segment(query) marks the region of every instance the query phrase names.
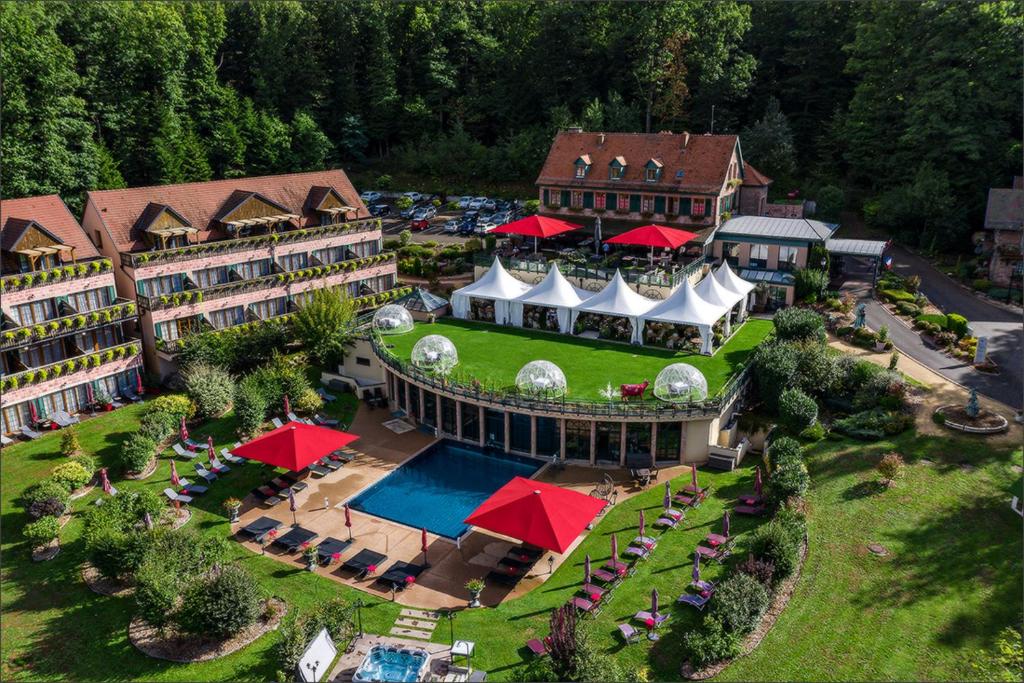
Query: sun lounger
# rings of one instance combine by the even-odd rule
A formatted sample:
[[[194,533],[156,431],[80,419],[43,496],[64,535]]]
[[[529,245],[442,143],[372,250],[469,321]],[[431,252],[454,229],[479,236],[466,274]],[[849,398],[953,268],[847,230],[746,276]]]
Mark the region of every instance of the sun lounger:
[[[305,483],[287,475],[283,475],[272,480],[271,485],[275,486],[281,491],[286,493],[289,490],[296,493],[300,492],[309,486]]]
[[[325,391],[321,386],[316,389],[316,393],[326,402],[333,402],[338,399],[336,396]]]
[[[681,522],[681,518],[673,517],[659,517],[653,524],[654,526],[663,527],[667,529],[672,529],[678,526]]]
[[[13,444],[14,440],[10,438],[5,435],[0,434],[0,445],[5,446]]]
[[[700,611],[702,611],[710,599],[711,595],[705,596],[687,593],[682,595],[677,599],[677,603],[686,604],[690,605],[696,608]]]
[[[342,463],[333,460],[328,457],[324,457],[319,461],[319,465],[326,468],[332,472],[337,471],[343,467]]]
[[[125,387],[120,390],[121,395],[133,402],[137,402],[141,400],[141,397],[132,390]]]
[[[639,640],[641,635],[640,632],[628,623],[618,624],[618,629],[627,644],[635,643]]]
[[[56,422],[61,427],[67,427],[80,422],[80,418],[71,416],[70,414],[63,410],[56,411],[50,416],[52,421]]]
[[[181,494],[196,496],[204,494],[209,490],[208,487],[202,485],[190,483],[186,478],[179,478],[179,484],[182,488]]]
[[[365,576],[371,566],[378,567],[387,560],[387,556],[381,553],[367,549],[363,549],[354,556],[342,563],[342,569],[353,572],[359,577]]]
[[[307,468],[310,472],[318,476],[322,477],[330,474],[332,470],[328,468],[318,464],[310,464]]]
[[[654,619],[655,626],[659,626],[670,618],[671,615],[667,613],[658,613],[656,616],[647,611],[638,611],[633,617],[633,619],[642,622],[646,622],[650,619]]]
[[[42,433],[32,429],[27,425],[22,425],[20,429],[21,434],[27,438],[31,440],[37,439],[42,436]]]
[[[197,475],[201,477],[209,483],[213,482],[218,478],[217,474],[206,469],[201,463],[195,462],[193,465]]]
[[[528,559],[536,561],[544,554],[545,550],[529,545],[520,545],[512,548],[508,551],[508,555],[523,560],[527,560]]]
[[[699,544],[695,549],[695,553],[703,559],[721,562],[731,554],[731,550],[727,545],[719,548],[710,548]]]
[[[651,551],[649,548],[642,546],[635,546],[631,545],[624,551],[626,554],[641,559],[648,559],[650,555]]]
[[[175,443],[172,448],[175,453],[179,456],[187,460],[192,460],[198,457],[196,453],[187,449],[180,444],[182,443]]]
[[[548,653],[548,648],[546,642],[539,639],[532,639],[526,642],[526,646],[535,656],[540,657],[546,656]]]
[[[285,534],[275,539],[272,544],[283,548],[288,552],[295,552],[302,544],[311,542],[318,537],[317,533],[299,526],[292,528]]]
[[[601,581],[607,584],[615,583],[619,579],[619,575],[613,571],[610,571],[602,569],[598,569],[591,572],[591,577]]]
[[[692,508],[699,507],[704,498],[696,495],[680,492],[673,497],[673,501]]]
[[[123,402],[119,400],[119,396],[110,396],[110,405],[114,408],[120,408],[124,406]]]
[[[717,584],[711,581],[697,580],[699,581],[691,581],[690,587],[694,588],[700,592],[704,592],[713,593]]]
[[[503,585],[514,586],[525,577],[527,572],[523,570],[518,570],[512,567],[507,567],[491,570],[488,574],[486,579]]]
[[[291,422],[297,422],[307,424],[312,424],[310,421],[300,418],[293,412],[289,412],[286,416]]]
[[[596,603],[584,598],[578,597],[574,597],[569,603],[579,611],[595,616],[601,612],[601,603],[596,601]]]
[[[215,456],[210,459],[211,468],[212,467],[214,472],[218,474],[223,474],[227,473],[231,471],[230,467],[220,462]]]
[[[404,590],[407,586],[409,582],[408,577],[415,578],[426,569],[420,565],[399,561],[395,563],[377,579],[377,582],[390,586],[394,590],[399,591]]]
[[[246,459],[232,454],[227,447],[223,447],[220,452],[220,456],[224,458],[228,462],[235,464],[244,464],[248,461]],[[235,447],[238,448],[237,444]]]
[[[333,460],[344,463],[348,463],[353,461],[356,457],[355,453],[353,453],[342,451],[336,451],[328,456]]]
[[[524,561],[514,557],[504,557],[498,561],[498,564],[508,566],[513,568],[526,570],[534,565],[536,561],[530,560]]]
[[[628,571],[629,567],[626,563],[616,560],[614,558],[606,562],[603,568],[608,569],[614,572],[624,571]]]
[[[327,417],[320,414],[315,414],[312,419],[312,423],[320,426],[331,427],[335,427],[340,424],[339,420]]]
[[[332,560],[334,555],[343,553],[351,544],[351,541],[337,539],[329,536],[318,544],[318,558],[320,563],[326,565]]]
[[[269,508],[273,507],[283,502],[286,500],[278,495],[269,496],[262,499],[261,503]]]
[[[727,544],[730,540],[729,537],[714,533],[709,533],[704,540],[708,545],[714,548],[720,546]]]
[[[737,498],[742,504],[750,506],[755,506],[759,505],[763,503],[763,497],[758,496],[754,493],[749,493],[747,494],[742,494]]]
[[[192,502],[192,497],[187,495],[183,495],[176,492],[170,488],[165,488],[164,491],[165,496],[171,501],[183,504],[187,504]]]
[[[584,583],[581,587],[582,592],[592,599],[595,594],[599,600],[611,599],[611,588],[603,588],[591,583]]]
[[[262,541],[270,531],[279,529],[283,524],[279,521],[269,517],[263,516],[241,529],[237,533],[249,536],[251,540],[258,542]]]
[[[631,543],[634,545],[640,545],[650,550],[654,548],[657,544],[657,539],[653,537],[647,536],[638,536],[633,539]]]
[[[733,511],[738,514],[758,516],[766,514],[767,508],[763,505],[738,505],[734,506]]]
[[[284,423],[279,419],[281,418],[274,417],[271,421],[273,425],[275,428],[279,428],[284,426]]]

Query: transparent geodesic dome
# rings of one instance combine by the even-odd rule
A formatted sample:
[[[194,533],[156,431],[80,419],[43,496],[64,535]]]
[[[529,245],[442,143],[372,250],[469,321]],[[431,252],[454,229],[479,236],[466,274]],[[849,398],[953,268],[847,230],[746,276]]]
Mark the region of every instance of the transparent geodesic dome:
[[[521,368],[516,377],[516,386],[522,392],[530,394],[555,395],[562,395],[566,392],[567,386],[566,378],[562,370],[555,364],[545,360],[536,360],[528,363]]]
[[[656,378],[654,386],[654,395],[659,399],[670,402],[681,402],[701,400],[706,399],[708,392],[708,385],[705,377],[698,369],[691,365],[684,363],[676,363],[665,367]]]
[[[443,374],[448,373],[458,362],[458,354],[455,346],[448,338],[441,335],[427,335],[416,342],[411,353],[411,360],[414,366],[427,371]]]
[[[374,314],[372,322],[373,328],[380,333],[385,335],[404,334],[414,329],[414,322],[410,313],[405,307],[395,304],[389,304],[378,309]]]

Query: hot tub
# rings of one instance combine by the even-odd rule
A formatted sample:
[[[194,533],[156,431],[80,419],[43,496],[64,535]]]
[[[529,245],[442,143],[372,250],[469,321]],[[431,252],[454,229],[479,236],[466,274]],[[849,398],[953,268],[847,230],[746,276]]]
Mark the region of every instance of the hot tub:
[[[394,646],[374,645],[370,650],[353,675],[353,680],[359,682],[379,681],[384,682],[410,682],[426,680],[430,655],[422,649],[399,648]]]

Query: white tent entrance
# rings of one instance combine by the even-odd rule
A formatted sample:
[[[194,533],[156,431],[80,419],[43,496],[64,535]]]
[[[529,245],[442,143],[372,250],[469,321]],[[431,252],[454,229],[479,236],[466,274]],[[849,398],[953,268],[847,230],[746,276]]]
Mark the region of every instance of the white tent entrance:
[[[717,280],[711,272],[695,286],[694,291],[703,299],[713,305],[725,307],[728,311],[724,319],[723,332],[726,337],[731,336],[731,321],[733,309],[740,304],[738,316],[742,316],[742,309],[746,296],[728,289]]]
[[[653,321],[698,328],[701,338],[701,353],[711,355],[713,346],[713,326],[719,319],[728,314],[729,307],[710,303],[698,295],[687,279],[666,299],[642,315],[642,323]]]
[[[719,268],[709,276],[714,277],[725,289],[734,292],[742,297],[742,303],[739,314],[737,318],[737,322],[742,322],[752,303],[750,296],[750,292],[754,290],[755,286],[751,283],[741,278],[732,270],[727,262],[723,261]]]
[[[616,271],[614,277],[604,289],[576,306],[572,310],[571,322],[574,326],[580,315],[591,314],[622,318],[626,319],[631,324],[630,342],[638,344],[642,344],[642,325],[641,316],[655,306],[656,302],[641,295],[631,289],[622,277],[620,272]]]
[[[493,306],[493,322],[507,325],[510,321],[510,301],[526,293],[532,287],[507,273],[497,256],[490,269],[478,280],[454,292],[451,299],[453,314],[456,318],[472,319],[473,305],[483,303]]]
[[[545,278],[530,290],[510,302],[510,312],[511,324],[520,327],[531,327],[537,329],[550,329],[550,325],[546,322],[551,312],[557,317],[557,330],[563,333],[569,333],[572,328],[572,309],[594,294],[574,287],[564,277],[556,264],[552,263]],[[524,320],[524,313],[528,313],[527,319]]]

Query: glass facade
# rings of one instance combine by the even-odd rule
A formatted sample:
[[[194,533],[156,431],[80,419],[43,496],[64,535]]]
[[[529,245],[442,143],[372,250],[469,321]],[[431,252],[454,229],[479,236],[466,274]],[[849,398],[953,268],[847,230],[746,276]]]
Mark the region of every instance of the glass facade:
[[[621,427],[619,423],[612,423],[596,422],[596,462],[600,464],[619,464],[621,457]]]
[[[442,432],[451,435],[457,434],[456,420],[457,416],[456,411],[456,400],[444,396],[440,397],[441,405],[441,423],[440,427]]]
[[[559,452],[560,446],[560,420],[555,418],[537,416],[536,421],[536,454],[544,458]]]
[[[678,462],[679,460],[682,435],[682,423],[676,422],[664,422],[657,425],[657,437],[655,457],[656,462]]]
[[[484,417],[485,441],[485,445],[504,449],[505,440],[504,413],[491,409],[485,409]]]
[[[590,444],[591,422],[582,420],[566,420],[566,446],[564,456],[565,459],[581,460],[589,461],[590,457]]]
[[[635,459],[640,460],[644,457],[650,457],[651,451],[651,442],[652,432],[651,423],[644,422],[640,423],[631,422],[626,424],[626,451],[627,459]]]
[[[514,413],[509,413],[510,445],[510,449],[525,453],[531,453],[531,416]]]
[[[437,427],[437,395],[429,391],[424,391],[423,396],[423,416],[422,420],[423,424],[432,427]]]
[[[477,406],[463,402],[461,411],[462,439],[477,442],[480,437],[479,410]]]

